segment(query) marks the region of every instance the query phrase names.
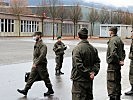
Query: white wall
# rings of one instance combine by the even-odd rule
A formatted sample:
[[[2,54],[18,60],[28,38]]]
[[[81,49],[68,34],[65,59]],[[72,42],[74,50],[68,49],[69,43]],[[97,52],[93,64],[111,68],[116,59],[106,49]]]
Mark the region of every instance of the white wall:
[[[115,26],[118,28],[118,33],[117,31],[118,36],[120,36],[122,38],[130,37],[131,35],[132,26],[131,25],[127,25],[115,24],[101,24],[100,27],[100,37],[110,37],[108,33],[108,32],[110,28],[110,27]]]

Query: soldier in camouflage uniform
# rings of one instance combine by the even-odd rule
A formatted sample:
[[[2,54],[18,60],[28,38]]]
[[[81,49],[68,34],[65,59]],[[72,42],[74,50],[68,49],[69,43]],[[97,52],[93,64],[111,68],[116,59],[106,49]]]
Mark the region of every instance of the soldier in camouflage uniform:
[[[130,48],[129,57],[130,61],[130,65],[129,78],[130,83],[131,87],[131,90],[125,93],[125,95],[132,95],[133,97],[133,31],[131,31],[132,35],[131,38],[132,36],[132,40]]]
[[[63,58],[64,52],[67,48],[61,40],[61,36],[58,36],[57,39],[57,41],[54,45],[53,49],[56,55],[55,62],[56,60],[56,66],[55,71],[56,71],[55,75],[61,75],[65,73],[61,72],[62,65],[63,61]]]
[[[40,32],[35,32],[34,35],[34,39],[36,42],[34,46],[33,59],[33,63],[30,75],[28,80],[26,84],[24,89],[22,90],[18,89],[17,91],[22,94],[25,95],[27,95],[28,91],[31,87],[33,83],[37,80],[38,77],[42,77],[41,78],[45,83],[45,84],[48,89],[48,90],[45,94],[44,92],[44,96],[46,96],[54,93],[53,88],[52,90],[52,85],[50,81],[49,76],[47,69],[47,60],[46,56],[47,52],[47,47],[43,42],[41,38],[42,37],[42,33]]]
[[[82,28],[78,33],[78,35],[81,40],[81,42],[79,42],[77,46],[73,49],[72,54],[72,65],[73,65],[71,73],[71,78],[73,82],[72,87],[72,100],[93,100],[93,83],[94,75],[95,77],[98,73],[100,68],[100,60],[98,56],[98,52],[96,48],[95,48],[89,43],[87,39],[88,37],[88,30],[86,28]]]
[[[110,100],[120,100],[121,92],[121,66],[125,65],[124,64],[125,55],[124,44],[120,38],[120,37],[117,36],[117,27],[111,27],[109,30],[109,34],[111,37],[109,41],[108,42],[107,55],[106,59],[108,64],[107,75],[107,85],[108,95],[110,98]]]

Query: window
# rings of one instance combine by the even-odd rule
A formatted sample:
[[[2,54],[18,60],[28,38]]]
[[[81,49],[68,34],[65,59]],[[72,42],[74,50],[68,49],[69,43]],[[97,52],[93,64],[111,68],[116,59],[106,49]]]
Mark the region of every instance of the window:
[[[10,19],[0,19],[0,32],[14,32],[14,20]]]
[[[7,24],[8,22],[7,21],[9,20],[5,19],[5,32],[7,32],[7,28],[8,28]]]
[[[45,22],[44,25],[44,31],[45,29],[44,34],[50,36],[48,35],[52,35],[53,31],[53,24],[50,22]]]
[[[1,32],[4,32],[4,19],[1,19]]]
[[[35,23],[36,22],[32,21],[32,29],[31,27],[33,33],[35,30]]]
[[[21,32],[34,32],[39,30],[39,22],[35,21],[31,21],[21,20]]]

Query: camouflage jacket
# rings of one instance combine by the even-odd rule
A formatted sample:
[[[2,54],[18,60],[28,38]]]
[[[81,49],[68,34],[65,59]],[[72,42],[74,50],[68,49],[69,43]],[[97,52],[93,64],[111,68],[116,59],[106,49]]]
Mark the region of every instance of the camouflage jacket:
[[[100,60],[98,56],[98,52],[96,48],[95,48],[90,44],[89,43],[87,40],[83,40],[73,49],[72,54],[72,63],[73,67],[71,73],[71,79],[75,81],[90,81],[90,72],[95,72],[95,75],[97,75],[99,71],[100,67]]]
[[[112,37],[111,38],[108,42],[107,44],[108,44],[107,52],[106,59],[107,63],[110,64],[119,64],[119,61],[124,61],[125,57],[124,43],[122,42],[121,38],[116,35]]]
[[[130,46],[129,59],[133,60],[133,38]]]
[[[54,45],[53,50],[54,51],[56,55],[60,55],[64,54],[64,50],[68,49],[67,48],[64,44],[65,43],[61,42],[57,41]]]
[[[41,39],[40,41],[36,42],[34,46],[33,58],[33,62],[36,66],[37,65],[44,63],[47,63],[46,55],[47,53],[47,47],[43,42]]]

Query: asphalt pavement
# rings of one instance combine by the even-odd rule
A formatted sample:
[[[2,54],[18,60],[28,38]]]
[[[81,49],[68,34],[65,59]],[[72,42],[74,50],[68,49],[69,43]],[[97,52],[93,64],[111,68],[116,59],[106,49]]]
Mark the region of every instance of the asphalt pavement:
[[[17,89],[23,89],[25,84],[24,79],[25,72],[29,72],[31,68],[32,62],[32,54],[34,42],[31,38],[0,38],[0,80],[1,78],[0,87],[0,100],[71,100],[71,88],[72,82],[70,79],[71,70],[72,66],[72,61],[71,54],[72,50],[79,41],[80,40],[63,40],[64,43],[70,47],[69,49],[65,51],[65,54],[62,71],[66,74],[59,76],[55,76],[55,57],[54,53],[52,49],[53,45],[56,41],[49,38],[43,38],[44,41],[48,47],[48,52],[47,56],[48,60],[48,66],[47,64],[49,75],[50,73],[50,79],[53,85],[53,90],[54,88],[55,94],[49,97],[45,97],[44,98],[43,93],[47,91],[43,81],[35,82],[32,87],[29,91],[27,97],[25,97],[17,92]],[[99,74],[95,77],[94,82],[93,90],[94,94],[94,100],[107,100],[108,98],[106,86],[106,73],[107,67],[106,58],[106,54],[107,44],[106,46],[107,39],[103,40],[99,39],[96,40],[90,40],[90,43],[95,46],[98,50],[100,59],[101,59],[101,66]],[[130,61],[126,55],[125,63],[124,67],[123,65],[122,68],[122,96],[122,100],[133,100],[133,97],[123,95],[125,94],[123,93],[129,90],[130,90],[130,86],[128,78]],[[126,40],[123,40],[127,42],[126,43],[125,48],[127,56],[128,54],[130,41]]]

